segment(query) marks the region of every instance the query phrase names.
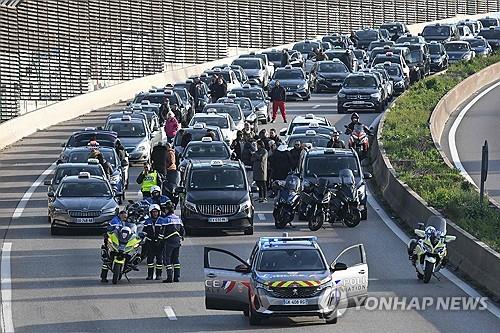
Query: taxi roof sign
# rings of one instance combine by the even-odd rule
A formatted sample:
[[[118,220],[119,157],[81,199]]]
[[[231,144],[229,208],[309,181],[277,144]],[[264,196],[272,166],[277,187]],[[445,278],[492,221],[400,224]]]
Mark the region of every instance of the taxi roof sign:
[[[90,173],[88,172],[80,172],[78,176],[78,178],[84,178],[89,179],[90,177]]]
[[[89,158],[87,161],[88,164],[92,164],[95,165],[99,164],[99,160],[95,158]]]
[[[210,137],[203,137],[201,141],[204,142],[212,142],[212,138]]]
[[[313,122],[309,124],[309,127],[312,128],[319,128],[319,123],[315,122]]]
[[[305,136],[314,136],[316,135],[316,131],[312,130],[307,130],[305,134],[307,135]]]
[[[223,164],[222,160],[212,160],[211,162],[211,166],[214,167],[224,166],[223,165]]]
[[[314,119],[314,114],[306,114],[305,117],[305,119]]]
[[[202,129],[206,127],[206,124],[203,122],[198,122],[194,124],[193,128],[196,129]]]

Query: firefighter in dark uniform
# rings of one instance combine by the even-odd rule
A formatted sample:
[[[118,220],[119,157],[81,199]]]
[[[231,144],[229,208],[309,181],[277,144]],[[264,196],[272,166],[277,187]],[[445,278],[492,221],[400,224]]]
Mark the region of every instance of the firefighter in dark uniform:
[[[179,252],[181,243],[184,239],[185,233],[184,227],[182,221],[178,216],[174,214],[174,209],[172,203],[170,202],[166,204],[166,215],[163,219],[163,229],[164,243],[163,260],[166,270],[167,276],[165,280],[163,280],[164,283],[179,282],[180,276],[180,269]]]
[[[152,280],[156,270],[156,280],[161,280],[163,265],[162,257],[163,247],[162,222],[163,220],[160,216],[160,206],[156,204],[152,204],[149,208],[149,217],[145,221],[143,231],[145,235],[145,244],[148,250],[147,259],[148,274],[146,280]],[[154,264],[156,259],[156,265]]]

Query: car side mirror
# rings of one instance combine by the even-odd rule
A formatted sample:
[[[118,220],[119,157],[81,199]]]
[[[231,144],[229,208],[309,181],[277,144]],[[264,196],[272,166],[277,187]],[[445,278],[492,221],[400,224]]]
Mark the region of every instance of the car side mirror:
[[[363,177],[365,180],[370,179],[373,177],[371,173],[367,172],[364,172]]]
[[[64,141],[62,144],[61,142],[61,147],[65,147],[66,145],[66,144]]]
[[[44,185],[48,186],[52,185],[52,181],[50,178],[49,180],[46,180],[44,181]]]
[[[126,106],[130,106],[131,104],[131,102],[127,102],[126,105]]]
[[[331,270],[334,271],[338,271],[347,270],[348,266],[346,264],[342,263],[335,263],[332,268],[332,266],[331,265]]]
[[[236,266],[234,270],[239,273],[242,273],[247,274],[251,272],[251,271],[250,267],[244,264],[239,264],[241,265]]]
[[[55,197],[55,193],[53,192],[48,192],[47,195],[48,197],[53,198]]]
[[[96,127],[97,130],[103,130],[103,127],[101,126]]]
[[[184,187],[180,187],[180,186],[175,189],[175,194],[184,194],[186,193],[186,189]]]
[[[251,186],[251,193],[258,193],[259,191],[258,187],[256,186]]]
[[[287,128],[284,128],[280,130],[279,135],[281,136],[285,136],[287,131]]]

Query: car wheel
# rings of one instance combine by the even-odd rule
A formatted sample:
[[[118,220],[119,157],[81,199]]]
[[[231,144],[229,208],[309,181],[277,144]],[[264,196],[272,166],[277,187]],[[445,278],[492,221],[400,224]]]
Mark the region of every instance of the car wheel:
[[[252,326],[260,325],[262,318],[258,313],[253,310],[251,305],[251,301],[249,299],[249,311],[248,309],[249,317],[248,315],[249,320],[249,324]]]
[[[337,106],[338,112],[338,114],[342,114],[346,113],[346,111],[344,107],[339,105]]]
[[[337,313],[336,311],[332,311],[334,312],[324,318],[326,319],[326,324],[336,324],[338,320]]]
[[[246,228],[244,231],[244,235],[253,235],[254,231],[253,225],[252,227]]]
[[[55,236],[56,235],[61,235],[61,230],[53,225],[51,225],[51,235]]]

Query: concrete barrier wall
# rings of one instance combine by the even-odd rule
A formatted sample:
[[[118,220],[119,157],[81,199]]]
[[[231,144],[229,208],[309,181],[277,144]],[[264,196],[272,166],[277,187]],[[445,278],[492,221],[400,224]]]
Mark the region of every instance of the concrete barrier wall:
[[[384,198],[391,208],[409,228],[415,228],[419,222],[423,222],[433,215],[441,215],[438,211],[431,207],[415,192],[406,184],[399,180],[386,154],[381,140],[383,135],[383,127],[388,110],[379,123],[377,133],[377,140],[374,140],[371,152],[371,156],[373,163],[373,174]],[[465,276],[481,287],[487,290],[496,297],[500,299],[500,254],[496,252],[451,221],[448,221],[448,234],[457,236],[457,240],[449,244],[450,263],[454,266]],[[461,83],[451,91],[441,100],[436,108],[439,114],[431,116],[431,131],[435,131],[432,135],[441,136],[446,122],[450,114],[471,95],[472,95],[484,85],[492,82],[494,76],[500,77],[500,64],[496,64],[480,72]]]

